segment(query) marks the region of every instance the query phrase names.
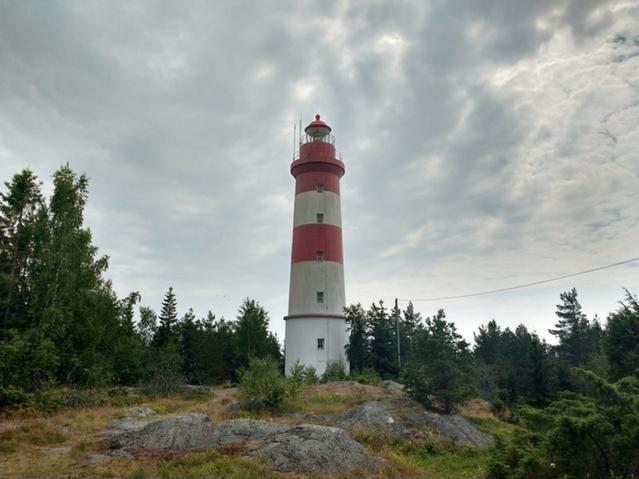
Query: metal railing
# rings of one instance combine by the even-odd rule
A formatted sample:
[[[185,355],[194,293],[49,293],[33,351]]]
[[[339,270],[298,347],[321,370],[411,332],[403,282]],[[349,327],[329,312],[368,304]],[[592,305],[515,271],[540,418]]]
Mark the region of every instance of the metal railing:
[[[301,146],[305,144],[316,142],[321,142],[328,143],[335,146],[335,137],[331,134],[326,135],[319,137],[314,137],[307,134],[303,134],[299,139],[299,143],[295,149],[294,156],[295,160],[299,159],[300,151]],[[342,154],[338,151],[335,151],[335,159],[343,162]]]
[[[336,150],[335,153],[335,159],[339,160],[339,161],[343,162],[343,158],[341,152],[340,152]],[[299,148],[296,148],[294,155],[294,159],[293,161],[299,160],[300,156],[300,153]]]
[[[322,142],[331,144],[335,146],[335,137],[331,134],[326,135],[318,137],[311,136],[307,134],[302,134],[299,139],[299,144],[300,146],[307,143],[316,142]]]

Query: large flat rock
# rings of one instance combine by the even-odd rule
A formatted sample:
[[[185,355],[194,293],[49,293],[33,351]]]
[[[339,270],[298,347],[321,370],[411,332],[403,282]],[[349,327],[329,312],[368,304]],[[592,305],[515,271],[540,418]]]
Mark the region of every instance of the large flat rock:
[[[411,438],[419,438],[431,433],[435,433],[451,441],[457,445],[474,448],[482,448],[490,445],[494,442],[492,437],[476,429],[468,420],[461,416],[453,414],[442,415],[426,410],[416,402],[404,397],[400,397],[386,401],[371,401],[351,409],[336,417],[331,418],[330,422],[348,430],[364,430],[380,432]]]
[[[111,455],[131,454],[135,455],[200,450],[231,447],[242,450],[246,455],[265,457],[270,467],[274,470],[285,472],[316,472],[329,473],[381,466],[382,461],[369,455],[360,444],[353,440],[347,432],[340,428],[307,424],[297,425],[278,424],[265,421],[238,419],[214,423],[206,416],[201,414],[186,414],[159,418],[136,428],[128,428],[117,434],[112,435],[110,441]]]
[[[283,472],[314,472],[321,471],[327,473],[332,473],[348,471],[354,469],[368,469],[380,466],[382,462],[368,454],[359,443],[355,441],[343,430],[339,428],[306,424],[291,427],[274,435],[253,453],[266,457],[272,469]]]

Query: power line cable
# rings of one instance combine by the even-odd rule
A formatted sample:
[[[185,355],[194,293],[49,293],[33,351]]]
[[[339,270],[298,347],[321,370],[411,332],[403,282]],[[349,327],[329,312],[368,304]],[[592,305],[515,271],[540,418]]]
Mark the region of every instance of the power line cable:
[[[594,272],[618,266],[637,261],[639,261],[639,257],[635,257],[618,262],[609,264],[608,264],[590,269],[537,281],[522,284],[493,290],[459,295],[429,298],[407,299],[399,299],[399,301],[410,301],[417,302],[440,301],[467,298],[498,293],[525,288],[533,286],[569,278]]]

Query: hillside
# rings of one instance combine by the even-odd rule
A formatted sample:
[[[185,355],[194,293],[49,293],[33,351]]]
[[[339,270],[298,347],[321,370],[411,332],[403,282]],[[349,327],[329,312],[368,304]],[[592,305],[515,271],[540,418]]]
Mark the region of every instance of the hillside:
[[[359,384],[351,382],[338,382],[305,387],[295,400],[287,400],[278,414],[250,414],[238,408],[236,388],[217,387],[205,391],[197,390],[161,398],[149,397],[134,389],[97,390],[88,395],[68,392],[71,407],[51,415],[22,415],[4,419],[0,424],[0,477],[36,478],[47,477],[164,477],[226,477],[235,478],[268,477],[316,477],[313,472],[305,473],[297,471],[277,472],[261,453],[246,457],[246,443],[241,447],[219,447],[195,451],[181,450],[174,436],[171,440],[174,447],[158,451],[146,451],[142,454],[119,453],[113,446],[114,428],[134,429],[169,414],[172,418],[188,413],[200,413],[208,428],[221,424],[239,424],[227,420],[242,419],[263,420],[280,425],[279,429],[291,430],[283,425],[314,424],[343,427],[351,431],[344,434],[347,441],[351,437],[362,445],[366,453],[376,459],[375,467],[347,472],[338,467],[329,474],[334,477],[481,478],[483,474],[489,449],[462,443],[441,433],[437,427],[396,427],[397,423],[408,424],[406,420],[417,406],[406,399],[395,388]],[[492,415],[486,403],[474,399],[463,406],[460,413],[480,430],[490,434],[509,434],[513,428]],[[377,410],[385,411],[396,419],[387,419],[387,427],[374,416]],[[185,428],[192,434],[195,425]],[[330,439],[323,446],[330,447]]]

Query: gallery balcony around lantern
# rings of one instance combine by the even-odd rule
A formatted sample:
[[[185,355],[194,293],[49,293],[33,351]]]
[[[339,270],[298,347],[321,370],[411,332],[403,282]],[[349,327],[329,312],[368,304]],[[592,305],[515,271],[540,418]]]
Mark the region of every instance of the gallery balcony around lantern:
[[[341,177],[345,174],[345,166],[341,156],[336,150],[335,145],[335,139],[331,133],[331,128],[319,119],[319,115],[317,115],[316,120],[308,125],[305,129],[305,133],[300,137],[298,153],[295,160],[291,165],[291,174],[296,177],[300,174],[310,171],[320,171],[333,173]]]

